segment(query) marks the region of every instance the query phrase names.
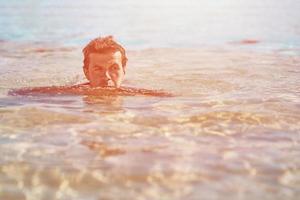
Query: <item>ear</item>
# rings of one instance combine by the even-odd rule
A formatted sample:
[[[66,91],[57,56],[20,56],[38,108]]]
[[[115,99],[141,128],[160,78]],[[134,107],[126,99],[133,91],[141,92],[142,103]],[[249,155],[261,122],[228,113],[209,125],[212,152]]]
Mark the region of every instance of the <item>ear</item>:
[[[87,67],[83,67],[83,70],[85,75],[88,80],[90,80],[89,77],[89,72]]]

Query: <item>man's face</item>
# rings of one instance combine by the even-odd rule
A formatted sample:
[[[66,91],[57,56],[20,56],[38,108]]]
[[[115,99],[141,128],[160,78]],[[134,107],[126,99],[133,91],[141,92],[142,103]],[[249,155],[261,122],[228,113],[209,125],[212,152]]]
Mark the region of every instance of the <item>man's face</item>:
[[[85,71],[86,75],[87,75],[90,82],[91,87],[103,87],[108,86],[108,82],[111,80],[113,84],[116,88],[119,88],[123,80],[125,72],[122,65],[122,56],[119,50],[116,52],[109,52],[101,54],[99,53],[91,53],[89,56],[89,65],[87,71]]]

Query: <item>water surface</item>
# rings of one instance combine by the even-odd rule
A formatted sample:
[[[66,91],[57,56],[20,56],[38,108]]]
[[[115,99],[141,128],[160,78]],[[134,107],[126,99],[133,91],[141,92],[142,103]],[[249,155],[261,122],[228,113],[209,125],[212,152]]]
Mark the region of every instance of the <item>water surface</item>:
[[[75,200],[122,199],[170,199],[174,200],[223,199],[297,199],[300,194],[300,74],[298,1],[254,1],[243,3],[236,1],[225,1],[209,3],[202,1],[170,2],[140,3],[128,0],[110,3],[99,1],[72,1],[72,5],[55,1],[20,1],[1,2],[0,15],[0,150],[0,199],[71,199]],[[110,32],[122,41],[128,50],[129,61],[124,85],[138,88],[159,89],[173,93],[174,97],[165,97],[102,95],[8,95],[9,90],[27,87],[74,85],[85,81],[82,71],[82,45],[97,34],[106,34]],[[258,40],[258,43],[245,44],[240,41],[246,39]],[[84,22],[79,27],[80,19]]]

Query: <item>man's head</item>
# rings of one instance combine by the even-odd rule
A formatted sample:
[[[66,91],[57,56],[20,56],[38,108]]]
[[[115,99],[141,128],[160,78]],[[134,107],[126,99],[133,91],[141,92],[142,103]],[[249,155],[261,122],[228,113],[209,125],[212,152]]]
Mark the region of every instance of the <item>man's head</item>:
[[[102,38],[100,37],[93,40],[83,49],[84,59],[84,64],[83,69],[86,77],[90,82],[91,87],[104,87],[108,85],[108,81],[110,80],[113,82],[114,86],[118,88],[121,84],[123,80],[125,73],[127,58],[125,53],[125,49],[120,45],[114,41],[112,36],[108,36]]]

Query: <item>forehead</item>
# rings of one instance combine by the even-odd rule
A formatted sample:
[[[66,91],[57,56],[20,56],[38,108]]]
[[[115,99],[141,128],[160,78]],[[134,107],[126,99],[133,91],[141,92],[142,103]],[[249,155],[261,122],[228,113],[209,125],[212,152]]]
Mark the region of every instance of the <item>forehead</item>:
[[[115,51],[117,52],[113,52],[97,53],[91,53],[89,56],[89,60],[91,64],[99,64],[108,63],[117,62],[117,63],[121,62],[121,60],[122,56],[120,51]]]

